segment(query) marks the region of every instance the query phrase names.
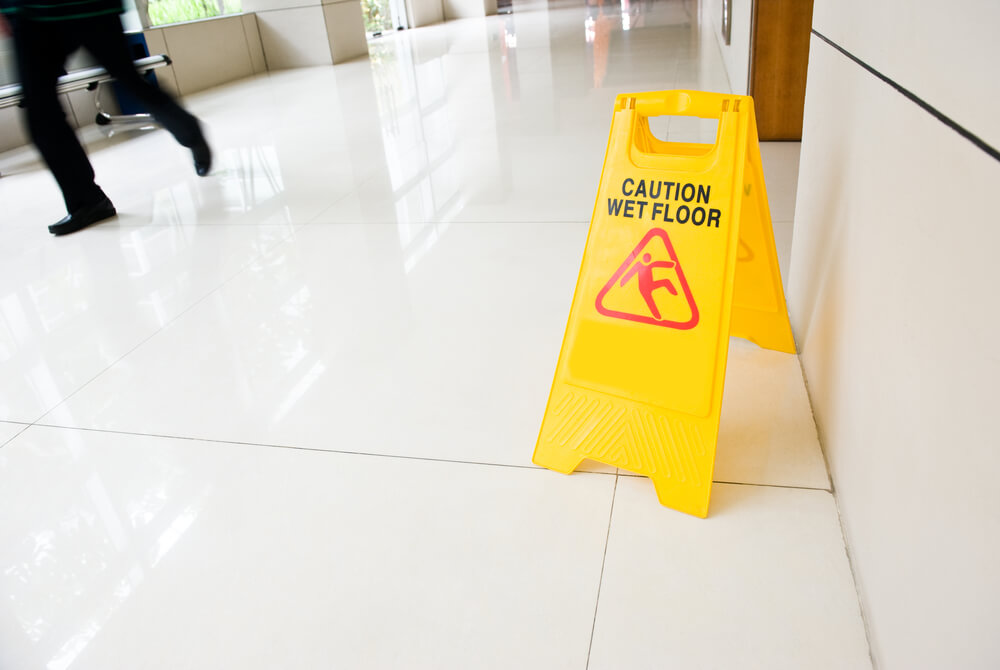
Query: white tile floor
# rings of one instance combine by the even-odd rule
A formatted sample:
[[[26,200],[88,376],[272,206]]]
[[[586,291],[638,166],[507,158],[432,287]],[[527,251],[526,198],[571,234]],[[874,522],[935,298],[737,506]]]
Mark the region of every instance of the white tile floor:
[[[710,519],[696,520],[658,506],[648,481],[599,466],[567,478],[530,465],[587,231],[614,95],[626,91],[685,87],[725,91],[728,85],[717,47],[682,2],[632,3],[624,32],[621,6],[590,7],[568,0],[544,6],[516,3],[514,15],[462,21],[387,36],[373,43],[371,61],[277,73],[203,93],[187,103],[208,125],[219,158],[212,177],[197,179],[185,154],[161,131],[109,141],[87,131],[98,178],[122,212],[117,220],[66,238],[51,239],[44,226],[61,216],[58,193],[29,150],[0,154],[0,623],[0,668],[96,668],[853,668],[870,667],[865,636],[835,507],[797,359],[732,340]],[[762,147],[781,263],[787,264],[798,157],[796,144]],[[653,127],[676,140],[705,136],[704,125],[663,119]]]

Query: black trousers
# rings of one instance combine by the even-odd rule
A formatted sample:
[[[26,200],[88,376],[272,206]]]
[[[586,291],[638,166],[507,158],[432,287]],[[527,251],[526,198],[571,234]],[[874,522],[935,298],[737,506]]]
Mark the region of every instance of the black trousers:
[[[118,15],[108,15],[62,21],[35,21],[16,17],[12,24],[20,81],[22,86],[29,134],[61,189],[68,212],[72,213],[82,207],[100,200],[104,195],[95,182],[94,170],[74,131],[67,122],[56,91],[57,79],[62,74],[66,58],[82,46],[123,86],[138,99],[169,132],[185,147],[192,147],[204,141],[198,120],[179,106],[169,95],[147,82],[135,71]]]

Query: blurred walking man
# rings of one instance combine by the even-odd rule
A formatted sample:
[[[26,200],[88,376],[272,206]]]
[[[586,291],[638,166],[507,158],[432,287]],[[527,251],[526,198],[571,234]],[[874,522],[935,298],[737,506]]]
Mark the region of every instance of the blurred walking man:
[[[180,144],[192,151],[196,174],[206,176],[211,168],[212,155],[198,120],[179,106],[169,95],[144,80],[134,68],[120,21],[123,8],[120,0],[0,0],[0,10],[8,20],[13,34],[29,134],[61,189],[68,215],[48,228],[53,235],[68,234],[114,216],[116,212],[112,203],[96,183],[93,168],[73,129],[68,124],[56,90],[57,80],[64,72],[65,58],[82,46],[123,86],[139,100],[162,126],[168,130]]]

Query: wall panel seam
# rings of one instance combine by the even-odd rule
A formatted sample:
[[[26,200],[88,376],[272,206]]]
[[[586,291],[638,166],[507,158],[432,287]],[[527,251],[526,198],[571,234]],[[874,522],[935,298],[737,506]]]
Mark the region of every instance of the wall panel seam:
[[[989,144],[974,133],[946,115],[912,92],[852,54],[842,47],[813,28],[812,34],[819,38],[877,78],[887,84],[909,100],[920,107],[974,145],[995,160],[1000,161],[1000,151]]]

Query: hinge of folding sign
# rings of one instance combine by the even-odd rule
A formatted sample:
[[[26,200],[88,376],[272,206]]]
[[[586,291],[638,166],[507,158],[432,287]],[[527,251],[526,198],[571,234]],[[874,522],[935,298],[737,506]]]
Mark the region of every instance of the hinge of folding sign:
[[[618,99],[618,110],[624,110],[635,109],[636,103],[636,99],[633,97],[626,97]]]

